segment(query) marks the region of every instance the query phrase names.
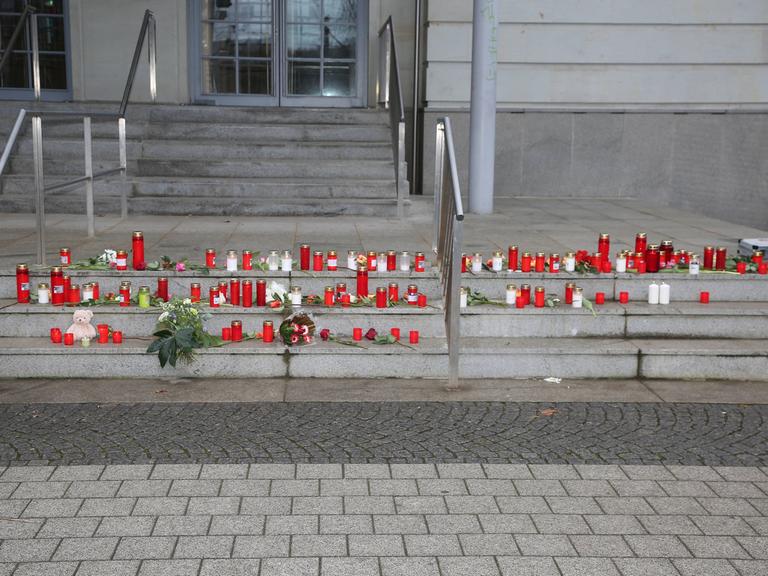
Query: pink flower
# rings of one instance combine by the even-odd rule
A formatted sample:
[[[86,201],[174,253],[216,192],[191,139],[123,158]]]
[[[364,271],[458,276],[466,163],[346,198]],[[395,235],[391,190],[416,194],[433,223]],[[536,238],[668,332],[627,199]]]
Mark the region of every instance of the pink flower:
[[[305,335],[304,334],[303,339],[305,343],[310,343],[311,341],[311,337],[309,335]]]
[[[308,335],[309,331],[309,328],[305,325],[303,325],[299,327],[298,332],[299,334],[304,335]]]
[[[183,272],[186,270],[185,263],[183,262],[177,262],[176,265],[176,271],[179,272]]]
[[[320,336],[323,341],[327,341],[330,337],[331,333],[329,329],[325,328],[326,329],[322,329],[319,333]]]
[[[299,336],[295,334],[292,334],[290,338],[290,343],[293,344],[297,344],[299,341]]]

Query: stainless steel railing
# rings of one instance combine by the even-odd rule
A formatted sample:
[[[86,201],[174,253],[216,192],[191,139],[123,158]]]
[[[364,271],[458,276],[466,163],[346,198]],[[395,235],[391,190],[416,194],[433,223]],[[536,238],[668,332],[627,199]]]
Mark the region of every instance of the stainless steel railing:
[[[37,251],[37,263],[45,266],[45,192],[71,188],[84,184],[86,193],[86,212],[89,237],[95,237],[95,218],[93,184],[96,180],[119,173],[123,179],[121,190],[121,218],[126,219],[128,211],[126,178],[127,164],[126,121],[125,114],[131,96],[143,46],[146,41],[149,62],[150,94],[152,101],[156,101],[156,23],[153,13],[146,9],[143,19],[121,103],[117,113],[89,112],[85,113],[66,110],[21,109],[0,160],[0,178],[6,166],[21,132],[27,114],[32,115],[32,137],[35,190],[35,209],[38,240]],[[46,186],[44,173],[42,120],[43,116],[82,116],[83,124],[84,159],[85,175],[75,179]],[[92,148],[92,117],[116,120],[118,131],[119,163],[117,167],[94,172]],[[37,16],[33,11],[25,10],[6,51],[6,56],[27,19],[30,24],[30,39],[33,55],[33,83],[35,98],[39,102],[41,93],[37,28]],[[6,61],[5,56],[0,63],[0,72]]]
[[[457,388],[459,384],[460,330],[460,311],[461,265],[464,215],[451,124],[448,116],[437,120],[436,132],[434,200],[435,204],[434,223],[433,250],[437,256],[444,303],[446,333],[449,356],[448,388]]]
[[[394,160],[399,212],[402,213],[402,202],[408,192],[401,184],[401,179],[405,179],[406,175],[401,173],[401,168],[405,162],[405,110],[393,23],[391,15],[379,31],[379,61],[377,85],[377,100],[379,104],[390,110],[390,124],[392,132],[393,158]]]

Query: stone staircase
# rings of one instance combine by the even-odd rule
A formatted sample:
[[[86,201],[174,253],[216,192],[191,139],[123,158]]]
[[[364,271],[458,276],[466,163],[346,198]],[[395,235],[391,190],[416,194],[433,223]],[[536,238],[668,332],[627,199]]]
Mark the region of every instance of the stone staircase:
[[[117,175],[95,183],[95,207],[98,214],[119,213],[121,191],[127,188],[130,214],[246,215],[397,215],[398,203],[388,113],[380,110],[335,110],[207,107],[201,106],[138,105],[130,108],[127,117],[127,180]],[[83,174],[82,120],[78,118],[44,117],[43,124],[46,184],[68,180]],[[1,182],[0,206],[3,212],[28,212],[32,210],[33,174],[31,131],[28,124]],[[92,118],[94,172],[118,166],[117,122]],[[46,207],[49,212],[73,212],[86,202],[84,188],[47,194]],[[5,142],[19,107],[18,103],[0,105],[0,141]],[[108,111],[114,112],[116,105],[82,104],[42,104],[43,108]],[[400,186],[407,196],[407,181]]]
[[[768,277],[755,275],[708,274],[695,277],[682,274],[643,275],[613,274],[596,275],[485,273],[464,276],[463,284],[502,301],[506,283],[543,285],[548,293],[562,294],[566,281],[576,281],[590,300],[598,290],[606,293],[607,303],[597,307],[596,317],[586,309],[480,306],[464,309],[461,321],[462,342],[461,371],[464,378],[596,378],[703,379],[768,381]],[[393,327],[399,327],[405,344],[410,330],[420,331],[420,342],[417,346],[378,345],[363,341],[360,349],[326,341],[288,351],[282,344],[251,341],[203,351],[194,365],[160,369],[156,356],[144,354],[159,311],[112,307],[96,307],[94,323],[106,323],[124,332],[126,340],[122,346],[93,344],[88,348],[53,345],[47,340],[50,327],[68,327],[73,309],[14,303],[15,279],[13,270],[0,271],[0,373],[9,377],[145,378],[150,377],[306,377],[369,378],[373,377],[442,378],[447,374],[447,351],[438,277],[432,270],[422,273],[379,272],[370,274],[370,290],[397,281],[402,292],[408,284],[414,284],[429,297],[426,309],[407,305],[385,309],[304,307],[315,315],[318,329],[327,328],[349,340],[354,326],[386,333]],[[159,275],[170,276],[170,294],[188,295],[190,283],[201,282],[204,289],[233,274],[219,269],[208,274],[186,273],[72,271],[73,282],[99,280],[102,292],[116,291],[120,280],[131,279],[133,286],[148,285],[154,290]],[[238,278],[262,278],[301,287],[304,294],[323,294],[323,287],[344,281],[354,291],[355,273],[341,269],[337,272],[237,272]],[[265,318],[278,324],[282,316],[267,308],[226,307],[215,310],[208,326],[214,334],[237,318],[247,333],[259,331]],[[652,280],[668,282],[672,288],[672,305],[646,305],[648,286]],[[707,305],[697,303],[701,290],[709,291],[713,302]],[[630,303],[622,305],[616,302],[620,291],[629,291]],[[47,278],[47,272],[33,274],[32,284]]]

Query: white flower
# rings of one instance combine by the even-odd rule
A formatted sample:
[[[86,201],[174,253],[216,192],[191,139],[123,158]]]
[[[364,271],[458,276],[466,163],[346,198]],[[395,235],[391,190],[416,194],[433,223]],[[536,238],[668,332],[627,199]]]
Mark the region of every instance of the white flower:
[[[165,311],[159,316],[158,321],[160,321],[161,322],[168,318],[169,314],[169,312],[167,311]]]
[[[274,281],[272,281],[268,287],[266,293],[266,301],[270,302],[274,300],[284,301],[287,290],[284,286]]]
[[[185,305],[189,305],[191,304],[191,300],[190,298],[186,298],[183,300],[183,304]]]
[[[192,308],[191,310],[191,314],[194,316],[197,316],[198,314],[198,310],[196,308]]]
[[[107,249],[104,252],[103,256],[106,262],[108,263],[112,263],[116,262],[117,258],[116,257],[117,253],[115,250]]]

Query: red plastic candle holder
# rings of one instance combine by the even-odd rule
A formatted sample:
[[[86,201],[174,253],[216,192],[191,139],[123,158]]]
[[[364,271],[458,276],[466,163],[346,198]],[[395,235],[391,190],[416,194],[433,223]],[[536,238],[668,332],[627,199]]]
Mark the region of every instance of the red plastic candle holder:
[[[113,331],[112,334],[112,340],[113,344],[122,344],[123,342],[123,335],[121,331]]]
[[[601,305],[605,304],[605,293],[603,292],[597,292],[595,296],[595,303],[599,305]]]
[[[222,340],[226,341],[230,341],[231,339],[231,328],[229,327],[223,327],[222,330]]]
[[[419,342],[419,332],[416,330],[411,330],[409,333],[409,340],[410,344],[418,344]]]
[[[63,335],[64,345],[69,346],[75,345],[74,344],[74,334],[70,333],[66,333]]]
[[[701,304],[708,304],[710,301],[710,293],[707,291],[701,291],[700,294],[700,300],[699,300]]]
[[[354,328],[353,329],[353,340],[357,341],[361,341],[362,339],[362,328],[356,327]]]
[[[399,341],[400,339],[400,328],[394,327],[390,329],[390,333],[395,339]]]
[[[629,293],[625,291],[621,291],[619,295],[619,301],[621,304],[625,304],[629,302]]]
[[[57,344],[61,344],[62,342],[62,332],[60,328],[51,328],[50,331],[50,338],[52,343]]]

